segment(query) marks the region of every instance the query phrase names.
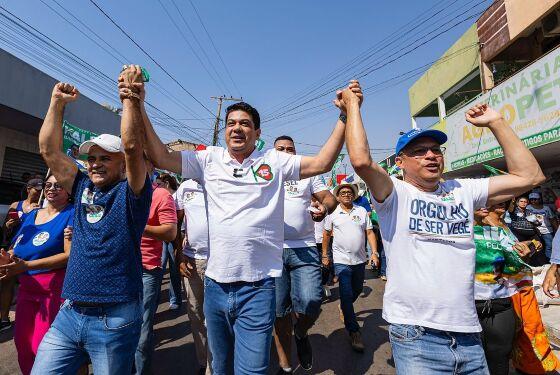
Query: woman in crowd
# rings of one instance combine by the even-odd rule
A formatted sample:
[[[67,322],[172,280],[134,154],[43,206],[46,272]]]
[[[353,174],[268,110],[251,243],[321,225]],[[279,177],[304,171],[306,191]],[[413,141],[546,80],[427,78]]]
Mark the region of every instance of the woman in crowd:
[[[164,275],[168,263],[169,261],[170,280],[171,284],[169,290],[169,309],[174,310],[179,309],[182,301],[181,292],[181,280],[175,260],[174,245],[172,242],[164,242],[163,246],[162,261],[162,266]],[[175,198],[175,193],[178,188],[177,180],[169,174],[165,173],[157,177],[156,184],[160,187],[164,188]],[[184,219],[178,217],[178,224]],[[178,232],[180,232],[180,228],[178,228]]]
[[[507,205],[503,203],[487,209],[480,209],[475,214],[474,237],[476,248],[475,295],[477,310],[482,328],[483,345],[489,368],[492,375],[509,374],[509,360],[512,353],[515,367],[533,374],[544,373],[557,367],[558,361],[550,351],[548,341],[545,336],[540,338],[534,328],[542,323],[537,305],[530,303],[535,294],[532,285],[532,273],[530,268],[523,260],[542,248],[542,244],[535,240],[519,242],[507,226],[504,220]],[[519,330],[516,329],[518,319],[521,323]]]
[[[515,202],[509,211],[510,222],[508,223],[508,227],[519,241],[525,241],[536,240],[542,243],[537,227],[540,223],[537,221],[536,216],[528,212],[527,207],[530,201],[524,196],[520,196]],[[546,255],[541,251],[540,251],[533,254],[528,260],[528,264],[532,266],[540,266],[547,263]]]
[[[47,202],[46,208],[33,210],[26,217],[15,236],[13,244],[8,253],[2,251],[0,258],[0,280],[12,279],[18,274],[20,286],[17,299],[15,332],[14,339],[18,355],[18,360],[22,373],[26,375],[31,372],[38,346],[54,319],[62,302],[61,295],[67,261],[69,256],[71,240],[65,237],[64,231],[67,227],[71,227],[74,211],[73,207],[69,202],[69,193],[58,184],[54,176],[50,176],[45,183],[45,195]]]
[[[43,188],[43,179],[34,178],[27,181],[26,186],[26,198],[20,201],[14,202],[10,205],[4,226],[2,245],[9,245],[12,241],[13,236],[16,232],[29,213],[38,206],[40,195]],[[11,278],[0,281],[0,331],[7,329],[11,327],[11,323],[9,319],[9,312],[11,303],[13,298],[13,294],[15,283],[15,279]]]

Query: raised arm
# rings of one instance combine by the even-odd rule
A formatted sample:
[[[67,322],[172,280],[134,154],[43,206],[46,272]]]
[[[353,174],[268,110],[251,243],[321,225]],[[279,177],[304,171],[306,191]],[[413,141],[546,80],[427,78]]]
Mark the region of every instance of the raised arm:
[[[300,178],[303,179],[325,173],[331,170],[341,150],[344,143],[345,124],[339,117],[334,130],[317,155],[313,156],[303,156],[301,160],[300,173]],[[362,96],[361,87],[357,81],[351,81],[348,87],[345,91],[353,91],[360,99]],[[334,104],[341,109],[341,114],[344,115],[345,111],[341,98],[343,93],[339,90],[337,93],[337,99],[334,100]]]
[[[365,181],[369,188],[374,199],[379,202],[383,202],[391,193],[393,189],[393,183],[386,171],[373,161],[371,157],[366,133],[364,128],[360,111],[359,99],[351,92],[346,90],[343,94],[343,98],[347,111],[347,123],[345,136],[347,148],[351,164],[358,175]]]
[[[504,156],[509,174],[499,176],[491,177],[489,182],[488,201],[488,206],[503,202],[519,195],[539,185],[545,181],[545,177],[537,161],[533,155],[515,133],[510,126],[507,125],[501,114],[485,104],[478,104],[466,112],[465,116],[467,121],[478,127],[486,127],[493,133],[504,152]]]
[[[146,184],[146,179],[147,169],[144,157],[145,130],[141,112],[139,91],[132,88],[123,88],[119,85],[119,95],[123,105],[123,109],[121,121],[121,137],[123,145],[126,163],[126,174],[128,183],[135,195],[139,196]],[[119,77],[119,81],[130,84],[143,85],[142,80],[142,75],[140,66],[131,65],[123,71]]]
[[[52,92],[50,104],[39,134],[39,140],[38,138],[40,152],[52,174],[56,177],[58,183],[71,193],[75,178],[78,172],[78,168],[72,159],[62,151],[63,141],[62,126],[64,111],[66,104],[75,101],[79,96],[78,90],[72,85],[65,83],[57,83]]]

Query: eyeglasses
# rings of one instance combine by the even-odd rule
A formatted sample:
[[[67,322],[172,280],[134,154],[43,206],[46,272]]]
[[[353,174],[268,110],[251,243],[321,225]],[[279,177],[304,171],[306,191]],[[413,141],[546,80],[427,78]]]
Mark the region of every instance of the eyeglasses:
[[[339,195],[342,196],[354,196],[354,193],[350,191],[342,191],[344,192],[340,192]]]
[[[405,152],[403,151],[404,154],[415,158],[422,158],[426,156],[428,152],[429,151],[430,151],[437,157],[443,156],[445,154],[446,148],[442,146],[434,146],[432,147],[416,147],[412,149]]]
[[[45,190],[54,190],[59,191],[63,189],[63,187],[57,183],[45,183]]]

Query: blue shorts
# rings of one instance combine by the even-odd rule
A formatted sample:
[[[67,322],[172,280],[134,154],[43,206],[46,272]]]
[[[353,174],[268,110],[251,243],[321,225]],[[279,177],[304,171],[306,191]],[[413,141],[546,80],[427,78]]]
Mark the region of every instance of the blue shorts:
[[[310,247],[293,248],[283,248],[283,267],[282,276],[275,279],[276,285],[276,317],[284,317],[293,312],[310,316],[319,316],[320,308],[322,301],[322,282],[321,264],[319,252],[315,246]]]

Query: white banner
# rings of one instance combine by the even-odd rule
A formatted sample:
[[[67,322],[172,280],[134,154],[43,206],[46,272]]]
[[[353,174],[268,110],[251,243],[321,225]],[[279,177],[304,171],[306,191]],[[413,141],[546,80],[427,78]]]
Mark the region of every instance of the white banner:
[[[560,47],[536,62],[525,68],[487,93],[477,98],[470,103],[446,118],[444,127],[449,139],[447,143],[446,159],[448,170],[453,171],[490,160],[502,157],[503,153],[492,133],[486,129],[477,128],[467,123],[464,117],[464,112],[475,102],[488,102],[490,106],[502,113],[506,121],[529,148],[537,147],[542,145],[560,140]]]

